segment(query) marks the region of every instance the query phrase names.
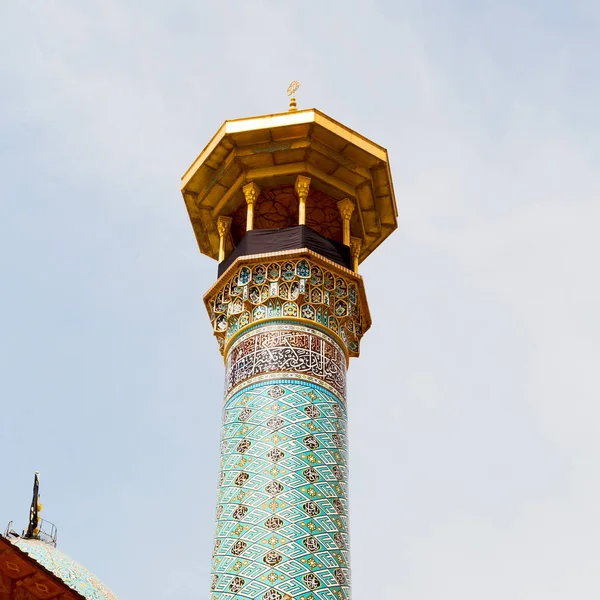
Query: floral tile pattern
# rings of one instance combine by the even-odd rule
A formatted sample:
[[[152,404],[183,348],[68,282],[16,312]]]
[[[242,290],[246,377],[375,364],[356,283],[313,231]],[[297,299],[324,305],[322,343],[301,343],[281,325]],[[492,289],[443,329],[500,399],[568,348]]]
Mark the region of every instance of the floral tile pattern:
[[[34,539],[17,538],[11,541],[17,547],[59,578],[68,586],[89,600],[117,600],[116,596],[94,575],[84,567],[53,546],[45,542]]]

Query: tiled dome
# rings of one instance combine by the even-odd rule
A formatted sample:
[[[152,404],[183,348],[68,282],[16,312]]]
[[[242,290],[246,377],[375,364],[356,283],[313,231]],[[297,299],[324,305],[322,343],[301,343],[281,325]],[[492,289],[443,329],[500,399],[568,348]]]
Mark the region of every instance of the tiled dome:
[[[18,538],[11,540],[13,544],[60,579],[68,586],[89,600],[118,600],[116,596],[87,569],[50,544],[34,539]]]

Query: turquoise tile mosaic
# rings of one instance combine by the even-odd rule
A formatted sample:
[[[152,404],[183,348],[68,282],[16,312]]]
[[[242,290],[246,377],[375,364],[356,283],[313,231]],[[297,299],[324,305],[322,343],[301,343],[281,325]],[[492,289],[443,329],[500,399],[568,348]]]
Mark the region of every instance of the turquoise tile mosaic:
[[[90,571],[50,544],[40,540],[33,539],[18,538],[10,541],[18,548],[59,578],[68,586],[79,593],[88,600],[117,600],[116,596],[94,575]]]
[[[310,257],[301,257],[305,250],[289,251],[289,259],[273,256],[274,262],[265,261],[261,264],[252,264],[255,259],[243,258],[250,264],[239,266],[232,266],[207,293],[204,299],[221,352],[226,356],[228,346],[238,333],[250,326],[279,318],[300,322],[309,323],[327,331],[344,347],[349,356],[358,356],[360,341],[364,333],[370,326],[370,318],[362,278],[354,272],[316,255]]]
[[[347,474],[345,383],[346,368],[344,354],[334,339],[316,329],[302,325],[265,324],[247,332],[232,344],[228,357],[221,443],[221,461],[211,586],[213,600],[341,600],[350,598]]]

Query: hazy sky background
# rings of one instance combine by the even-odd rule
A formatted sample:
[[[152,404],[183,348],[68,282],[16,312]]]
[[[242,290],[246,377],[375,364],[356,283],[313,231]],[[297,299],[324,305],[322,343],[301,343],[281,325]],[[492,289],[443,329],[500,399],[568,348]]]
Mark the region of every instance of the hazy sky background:
[[[596,0],[446,1],[440,0],[269,2],[4,0],[0,6],[0,521],[26,526],[33,471],[41,470],[44,516],[59,526],[59,547],[94,571],[123,600],[207,599],[215,506],[223,367],[201,298],[216,277],[216,263],[199,254],[179,189],[181,176],[225,119],[287,110],[286,88],[292,79],[299,79],[298,107],[316,107],[389,149],[399,209],[399,230],[362,265],[374,323],[350,369],[351,513],[354,599],[394,600],[586,600],[600,597],[600,284],[598,274],[600,210],[600,4]]]

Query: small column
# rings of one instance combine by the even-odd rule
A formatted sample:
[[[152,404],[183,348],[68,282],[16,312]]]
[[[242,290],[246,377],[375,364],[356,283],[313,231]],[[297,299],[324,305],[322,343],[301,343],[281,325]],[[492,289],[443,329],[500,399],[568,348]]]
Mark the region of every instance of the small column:
[[[350,198],[345,198],[338,202],[338,209],[342,218],[343,222],[343,243],[348,246],[350,246],[350,221],[352,214],[354,210],[354,203]]]
[[[350,237],[350,248],[351,254],[353,261],[353,270],[358,273],[359,260],[362,244],[362,238]]]
[[[257,200],[260,193],[260,189],[258,185],[254,182],[250,182],[242,188],[247,205],[247,218],[246,231],[250,231],[253,230],[254,224],[254,205]]]
[[[311,178],[304,176],[299,175],[296,179],[295,186],[295,190],[298,196],[299,202],[299,225],[306,225],[306,202],[310,187]]]
[[[232,217],[219,216],[217,220],[217,228],[219,235],[219,254],[218,263],[222,262],[225,258],[225,248],[226,238],[229,233],[232,221]]]

